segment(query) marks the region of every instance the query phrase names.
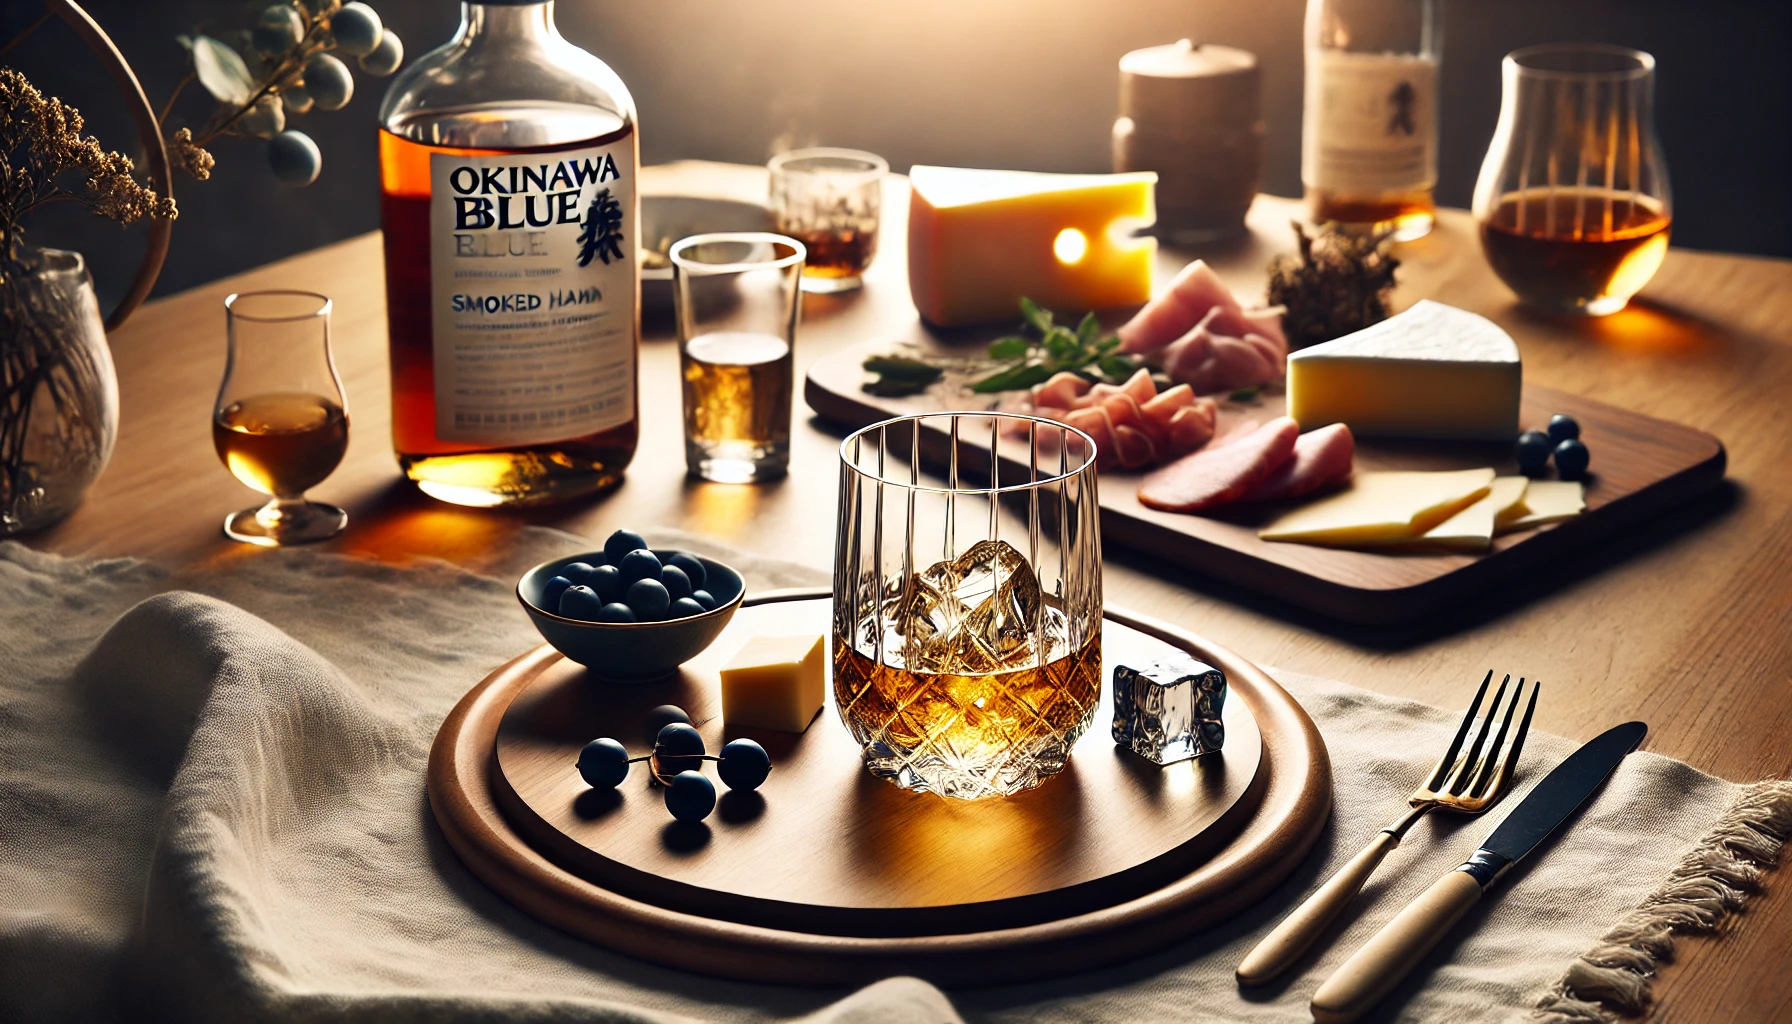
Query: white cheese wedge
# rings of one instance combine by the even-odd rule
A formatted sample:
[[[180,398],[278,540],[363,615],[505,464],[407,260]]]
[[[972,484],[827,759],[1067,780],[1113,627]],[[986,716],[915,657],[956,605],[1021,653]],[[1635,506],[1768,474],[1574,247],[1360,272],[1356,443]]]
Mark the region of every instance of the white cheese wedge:
[[[1576,517],[1585,510],[1584,489],[1580,481],[1531,481],[1520,504],[1503,513],[1496,523],[1496,533],[1503,534]]]
[[[922,317],[933,324],[949,326],[1017,319],[1019,299],[1024,295],[1072,322],[1086,310],[1141,304],[1149,299],[1156,241],[1134,233],[1155,220],[1155,173],[1066,174],[916,166],[909,171],[912,189],[908,230],[909,278],[912,297]]]
[[[1288,360],[1287,411],[1305,431],[1337,422],[1347,423],[1358,436],[1507,440],[1517,436],[1522,382],[1521,357],[1513,338],[1491,321],[1460,309],[1425,299],[1401,313],[1355,333],[1291,353]]]
[[[1496,475],[1491,468],[1445,472],[1368,472],[1356,474],[1348,490],[1294,509],[1259,532],[1262,539],[1339,546],[1371,545],[1416,537],[1441,524],[1489,493]]]
[[[826,644],[823,636],[816,634],[781,636],[754,636],[720,670],[723,717],[729,727],[749,727],[797,733],[804,731],[824,704]]]
[[[1523,476],[1496,477],[1486,495],[1437,526],[1418,536],[1386,542],[1387,546],[1425,550],[1477,553],[1488,551],[1496,532],[1496,523],[1499,516],[1511,508],[1522,507],[1522,499],[1530,481]]]

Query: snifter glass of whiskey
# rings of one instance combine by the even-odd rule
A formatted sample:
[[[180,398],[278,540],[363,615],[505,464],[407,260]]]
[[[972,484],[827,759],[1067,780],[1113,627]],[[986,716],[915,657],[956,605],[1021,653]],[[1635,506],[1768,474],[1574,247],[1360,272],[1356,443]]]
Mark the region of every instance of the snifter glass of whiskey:
[[[675,243],[667,253],[674,268],[674,293],[680,352],[687,463],[690,475],[720,483],[750,483],[780,478],[787,472],[794,383],[793,349],[801,302],[799,283],[806,248],[794,239],[764,232],[721,232],[690,236]]]
[[[888,171],[888,162],[875,154],[851,149],[814,148],[789,151],[770,160],[770,204],[778,231],[802,241],[808,251],[802,282],[804,292],[833,293],[859,288],[876,252],[881,206],[881,183]]]
[[[1073,746],[1095,717],[1101,688],[1101,561],[1094,443],[1086,434],[1052,421],[1019,415],[948,412],[897,418],[859,430],[842,443],[831,646],[835,705],[871,773],[905,789],[967,799],[1009,795],[1038,785],[1064,769]],[[923,475],[920,459],[925,454],[945,469],[943,480]]]
[[[232,513],[224,520],[224,533],[236,540],[268,547],[326,540],[343,531],[348,514],[333,505],[307,500],[303,493],[329,476],[339,464],[347,447],[348,427],[343,394],[330,349],[330,298],[304,291],[264,291],[230,295],[226,300],[228,347],[226,368],[213,413],[213,440],[221,461],[243,484],[271,497],[264,505]]]
[[[1485,252],[1495,272],[1525,302],[1547,311],[1593,316],[1617,312],[1654,276],[1667,252],[1672,215],[1667,172],[1657,144],[1652,113],[1654,57],[1639,51],[1607,45],[1566,44],[1528,47],[1504,58],[1501,114],[1475,189],[1474,207]]]

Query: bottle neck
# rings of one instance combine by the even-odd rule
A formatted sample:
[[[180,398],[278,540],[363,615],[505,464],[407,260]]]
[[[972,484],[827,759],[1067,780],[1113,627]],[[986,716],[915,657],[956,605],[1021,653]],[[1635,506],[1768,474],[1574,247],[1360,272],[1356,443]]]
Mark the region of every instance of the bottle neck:
[[[462,2],[462,23],[459,34],[461,39],[477,36],[483,42],[496,42],[543,45],[561,40],[554,19],[554,0],[518,3],[501,2]]]

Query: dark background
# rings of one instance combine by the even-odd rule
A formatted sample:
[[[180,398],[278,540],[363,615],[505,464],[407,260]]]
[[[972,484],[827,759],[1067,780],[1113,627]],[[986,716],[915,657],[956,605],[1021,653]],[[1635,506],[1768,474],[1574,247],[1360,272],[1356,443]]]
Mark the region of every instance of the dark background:
[[[630,85],[640,111],[644,160],[703,158],[758,163],[777,148],[822,143],[880,151],[898,171],[916,162],[1085,172],[1109,169],[1109,133],[1117,102],[1116,60],[1128,49],[1189,37],[1245,47],[1261,56],[1268,128],[1264,191],[1298,196],[1302,0],[561,0],[557,18],[564,34],[609,62]],[[1659,58],[1657,123],[1675,191],[1675,245],[1792,257],[1792,2],[1760,0],[1445,0],[1440,200],[1465,207],[1499,107],[1499,57],[1518,46],[1551,41],[1604,41],[1642,48]],[[323,177],[308,189],[283,188],[267,171],[260,143],[230,139],[215,146],[219,167],[208,183],[176,178],[181,214],[157,293],[165,294],[378,227],[376,112],[386,83],[357,73],[356,94],[347,109],[293,119],[324,151]],[[187,67],[175,34],[201,28],[219,36],[252,24],[261,4],[218,0],[89,0],[88,8],[133,63],[157,107]],[[42,88],[80,107],[107,147],[130,150],[134,134],[106,79],[67,27],[53,21],[6,56]],[[81,249],[92,263],[104,299],[122,289],[141,251],[141,232],[60,211],[35,221],[34,241]],[[453,0],[371,0],[413,59],[450,37],[459,15]],[[7,39],[42,12],[35,0],[4,0],[0,36]],[[196,87],[178,109],[194,124],[208,111]]]

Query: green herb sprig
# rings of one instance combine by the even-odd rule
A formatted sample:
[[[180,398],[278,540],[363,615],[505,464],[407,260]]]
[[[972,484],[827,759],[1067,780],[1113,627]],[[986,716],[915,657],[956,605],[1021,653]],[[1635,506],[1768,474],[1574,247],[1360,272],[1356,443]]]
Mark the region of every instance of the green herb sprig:
[[[970,384],[970,390],[976,393],[994,393],[1032,388],[1062,371],[1074,372],[1093,380],[1120,383],[1140,369],[1138,362],[1117,352],[1121,342],[1117,335],[1101,336],[1100,325],[1093,313],[1086,314],[1074,329],[1055,323],[1054,314],[1024,296],[1020,301],[1024,333],[998,339],[988,347],[989,359],[1009,365]],[[1039,336],[1033,339],[1024,332],[1029,328]]]
[[[863,369],[877,376],[861,385],[863,392],[880,397],[906,397],[921,393],[944,374],[943,368],[913,357],[886,355],[874,355],[865,359],[862,365]]]

